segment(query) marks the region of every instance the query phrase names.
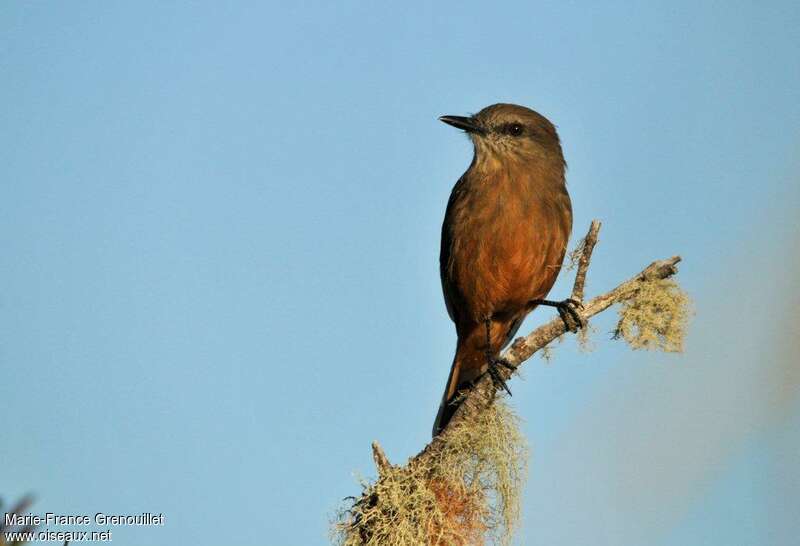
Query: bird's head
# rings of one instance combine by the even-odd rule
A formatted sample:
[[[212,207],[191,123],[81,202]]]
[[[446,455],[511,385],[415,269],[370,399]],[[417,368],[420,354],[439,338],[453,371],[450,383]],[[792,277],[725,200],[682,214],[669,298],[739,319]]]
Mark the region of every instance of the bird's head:
[[[488,106],[471,117],[443,115],[439,120],[467,132],[474,144],[477,156],[490,155],[500,158],[541,159],[550,158],[564,162],[559,138],[555,126],[545,117],[533,110],[519,105],[501,103]]]

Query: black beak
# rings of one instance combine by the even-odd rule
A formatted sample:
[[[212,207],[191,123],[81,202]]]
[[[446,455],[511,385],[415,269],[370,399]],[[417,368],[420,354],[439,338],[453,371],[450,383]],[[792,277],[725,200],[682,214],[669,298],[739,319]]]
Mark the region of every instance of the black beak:
[[[439,117],[439,120],[454,127],[461,129],[469,133],[485,134],[485,130],[479,125],[473,117],[453,116],[447,115]]]

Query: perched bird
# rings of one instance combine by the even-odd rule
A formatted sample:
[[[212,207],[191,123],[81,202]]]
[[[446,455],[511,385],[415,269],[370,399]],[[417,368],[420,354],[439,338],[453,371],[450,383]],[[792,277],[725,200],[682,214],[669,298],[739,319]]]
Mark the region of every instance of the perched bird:
[[[476,379],[488,372],[499,386],[506,387],[496,370],[498,365],[509,365],[498,358],[500,351],[512,338],[526,316],[538,305],[555,306],[570,330],[579,327],[582,322],[576,308],[581,304],[572,300],[556,301],[544,300],[556,280],[564,258],[572,226],[571,202],[565,184],[566,165],[555,126],[542,115],[526,107],[510,104],[495,104],[470,117],[442,116],[441,121],[465,131],[474,143],[474,156],[471,164],[455,185],[449,198],[442,229],[440,260],[441,281],[447,310],[456,327],[457,347],[442,401],[433,429],[434,437],[443,429],[456,409],[460,391],[470,388]]]

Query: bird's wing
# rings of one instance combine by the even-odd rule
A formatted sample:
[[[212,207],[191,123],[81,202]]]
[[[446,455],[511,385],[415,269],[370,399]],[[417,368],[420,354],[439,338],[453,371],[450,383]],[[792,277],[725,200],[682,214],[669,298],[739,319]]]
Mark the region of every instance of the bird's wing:
[[[463,185],[464,176],[462,176],[455,185],[450,195],[448,202],[442,227],[440,257],[440,276],[443,294],[447,310],[451,320],[456,321],[455,311],[454,308],[457,304],[457,300],[461,297],[450,275],[451,268],[452,250],[453,239],[451,229],[451,217],[454,204],[457,199]]]

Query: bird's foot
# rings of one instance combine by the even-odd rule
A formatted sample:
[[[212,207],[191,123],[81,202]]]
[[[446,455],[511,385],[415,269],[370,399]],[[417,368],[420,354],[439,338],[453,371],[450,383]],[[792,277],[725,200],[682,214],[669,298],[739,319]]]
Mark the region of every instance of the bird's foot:
[[[495,392],[501,388],[504,389],[510,397],[512,394],[500,370],[500,366],[514,372],[516,368],[505,359],[487,355],[487,363],[488,365],[487,372],[491,379],[495,387]]]
[[[554,301],[542,299],[534,300],[531,302],[540,305],[555,307],[567,330],[571,332],[576,332],[581,328],[585,327],[585,320],[581,315],[579,310],[584,308],[582,303],[572,298],[568,298],[561,301]]]

